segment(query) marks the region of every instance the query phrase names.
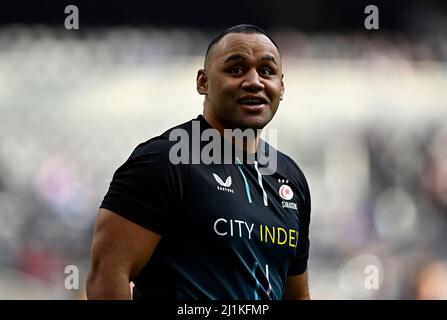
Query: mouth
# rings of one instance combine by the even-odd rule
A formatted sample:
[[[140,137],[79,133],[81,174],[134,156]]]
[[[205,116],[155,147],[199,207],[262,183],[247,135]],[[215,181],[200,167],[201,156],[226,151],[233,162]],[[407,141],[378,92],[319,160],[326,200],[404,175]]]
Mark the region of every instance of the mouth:
[[[247,108],[252,109],[257,109],[267,105],[269,103],[268,102],[265,98],[261,97],[242,97],[237,100],[238,103]]]

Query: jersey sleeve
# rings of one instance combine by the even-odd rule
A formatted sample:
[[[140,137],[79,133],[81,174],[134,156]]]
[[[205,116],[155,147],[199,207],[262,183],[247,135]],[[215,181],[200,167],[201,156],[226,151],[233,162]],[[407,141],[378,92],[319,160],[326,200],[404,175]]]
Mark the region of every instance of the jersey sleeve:
[[[300,212],[300,217],[299,228],[298,241],[296,251],[296,255],[289,265],[288,276],[297,275],[304,273],[307,269],[309,254],[310,244],[309,235],[309,231],[311,211],[311,199],[309,187],[306,179],[304,175],[300,169],[295,165],[298,170],[297,183],[299,187],[300,191],[300,200],[303,203],[299,206]]]
[[[166,231],[170,220],[181,210],[184,197],[184,176],[180,165],[173,165],[169,160],[170,142],[164,139],[156,138],[138,146],[124,164],[115,171],[108,190],[100,207],[110,210],[162,236]]]

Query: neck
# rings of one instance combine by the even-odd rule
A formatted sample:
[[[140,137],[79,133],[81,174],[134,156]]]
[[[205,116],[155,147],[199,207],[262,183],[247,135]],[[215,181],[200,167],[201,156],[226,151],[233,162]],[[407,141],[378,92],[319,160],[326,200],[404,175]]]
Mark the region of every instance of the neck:
[[[244,150],[248,153],[255,153],[258,147],[260,136],[257,131],[258,130],[254,130],[254,138],[240,139],[234,139],[234,135],[230,135],[230,137],[224,134],[224,130],[227,129],[231,130],[236,128],[225,127],[225,125],[220,122],[215,115],[212,114],[209,110],[210,108],[205,107],[203,113],[204,118],[212,128],[218,130],[220,134],[224,137],[224,139],[230,142],[237,147]],[[239,128],[243,131],[246,129]]]

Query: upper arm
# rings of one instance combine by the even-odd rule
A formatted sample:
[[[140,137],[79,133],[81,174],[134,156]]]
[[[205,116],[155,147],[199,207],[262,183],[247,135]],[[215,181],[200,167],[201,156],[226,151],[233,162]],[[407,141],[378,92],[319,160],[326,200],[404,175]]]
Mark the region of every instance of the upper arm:
[[[288,271],[288,276],[299,275],[304,273],[307,269],[309,256],[310,244],[309,232],[311,216],[311,199],[309,186],[306,178],[304,174],[295,162],[289,158],[292,167],[290,173],[290,180],[292,183],[292,187],[294,195],[294,200],[297,204],[298,236],[298,241],[296,247],[295,257],[290,260]]]
[[[91,273],[106,278],[112,278],[119,275],[128,277],[129,282],[139,274],[151,257],[161,238],[160,235],[132,222],[109,210],[101,208],[98,213],[97,219],[95,224],[94,233],[91,251]]]
[[[299,275],[288,276],[287,278],[284,299],[287,300],[306,300],[310,299],[308,284],[308,275],[307,271]]]

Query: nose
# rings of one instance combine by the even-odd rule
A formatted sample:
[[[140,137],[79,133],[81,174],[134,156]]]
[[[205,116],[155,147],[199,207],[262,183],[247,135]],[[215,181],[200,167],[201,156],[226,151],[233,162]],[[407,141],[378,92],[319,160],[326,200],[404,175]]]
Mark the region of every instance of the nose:
[[[257,70],[253,69],[251,70],[246,75],[242,83],[242,89],[249,91],[255,92],[260,91],[264,89],[264,85],[261,80],[257,71]]]

